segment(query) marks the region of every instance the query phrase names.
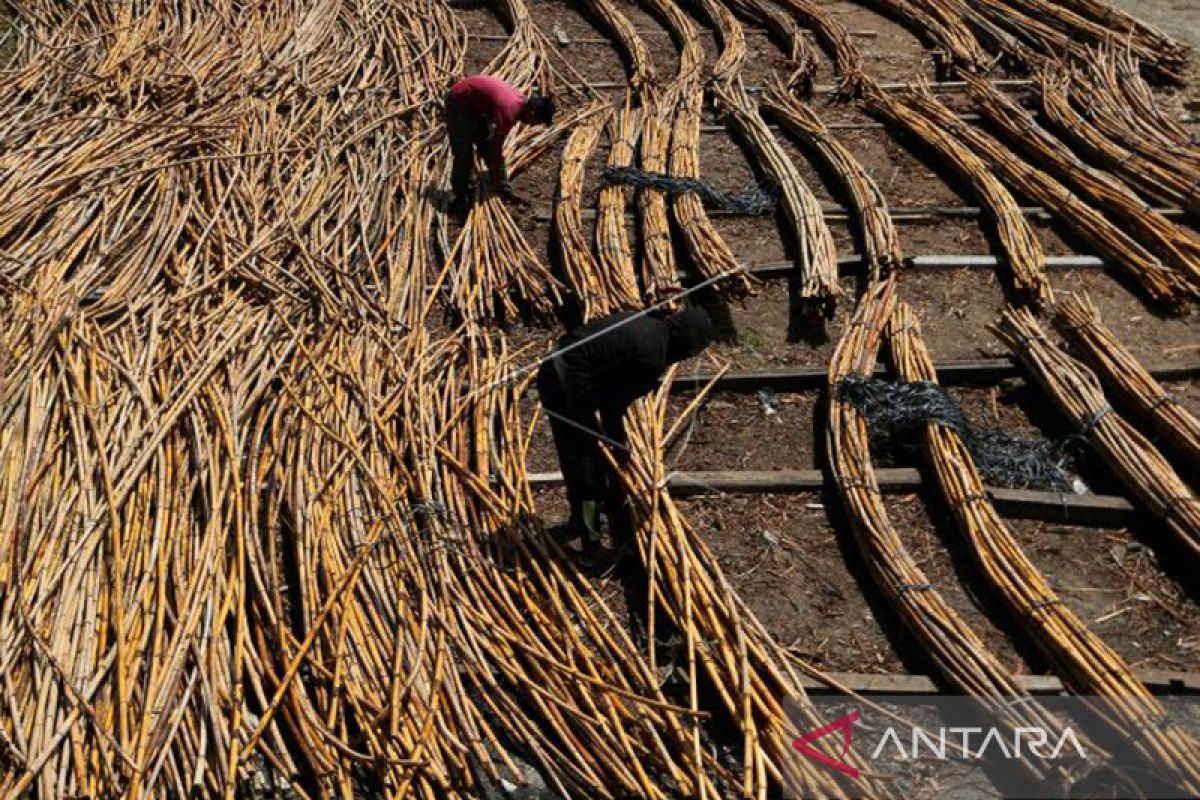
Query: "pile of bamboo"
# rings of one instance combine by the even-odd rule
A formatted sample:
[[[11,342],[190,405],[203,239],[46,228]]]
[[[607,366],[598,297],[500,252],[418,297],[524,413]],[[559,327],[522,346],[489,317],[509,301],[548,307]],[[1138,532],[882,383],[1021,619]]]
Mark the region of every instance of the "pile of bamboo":
[[[1198,787],[1197,742],[1176,726],[1161,730],[1156,724],[1166,717],[1165,709],[1136,678],[1128,663],[1107,645],[1057,596],[1050,584],[1029,559],[992,504],[968,450],[959,434],[949,427],[931,423],[925,427],[924,449],[943,495],[985,578],[1073,694],[1103,698],[1093,709],[1117,734],[1130,735],[1135,751],[1156,774],[1171,775],[1180,787]],[[904,381],[937,383],[935,370],[924,343],[917,318],[906,304],[899,305],[888,324],[887,338],[898,377]]]
[[[1113,472],[1165,526],[1178,542],[1192,555],[1200,554],[1200,501],[1156,448],[1109,404],[1094,373],[1082,364],[1069,357],[1047,339],[1034,318],[1026,309],[1009,309],[994,327],[996,333],[1026,367],[1036,381],[1072,422],[1079,434],[1085,437]]]
[[[1126,185],[1106,172],[1094,168],[1075,155],[1070,148],[1039,125],[1030,114],[986,81],[975,76],[964,75],[972,97],[989,123],[999,129],[1008,141],[1022,149],[1072,190],[1125,223],[1129,234],[1162,258],[1176,273],[1190,281],[1195,289],[1200,289],[1200,237],[1188,229],[1172,222],[1152,209]],[[1142,280],[1159,295],[1173,289],[1173,295],[1182,296],[1186,290],[1176,275],[1156,276],[1153,270]]]
[[[803,303],[815,310],[832,308],[841,292],[838,280],[836,247],[831,233],[824,219],[820,203],[762,117],[757,106],[740,85],[717,85],[715,92],[719,103],[774,185],[779,202],[789,223],[796,248],[797,295]]]
[[[1140,137],[1132,138],[1118,131],[1116,139],[1107,135],[1098,127],[1096,118],[1085,118],[1072,104],[1073,96],[1084,109],[1096,107],[1082,98],[1091,97],[1095,103],[1097,91],[1086,83],[1079,74],[1060,69],[1046,69],[1040,74],[1039,93],[1041,108],[1047,120],[1057,133],[1091,160],[1106,167],[1144,195],[1181,206],[1193,215],[1200,215],[1200,189],[1193,178],[1148,156],[1140,145],[1135,149],[1127,145],[1143,141]]]
[[[792,96],[783,86],[775,85],[763,97],[762,106],[779,119],[790,132],[814,150],[840,179],[849,197],[860,227],[861,251],[867,260],[869,274],[882,276],[899,267],[902,257],[899,241],[882,192],[856,157],[832,134],[812,108]]]
[[[865,107],[888,123],[898,126],[946,160],[959,176],[967,181],[996,226],[996,232],[1010,268],[1014,287],[1033,304],[1052,303],[1053,295],[1044,265],[1044,255],[1039,241],[1009,190],[996,177],[995,166],[989,166],[963,139],[961,123],[925,90],[912,90],[904,97],[895,97],[878,89],[868,92],[864,100]],[[954,128],[947,128],[945,117],[954,120]],[[932,110],[946,112],[937,116],[930,115]]]
[[[581,214],[584,165],[593,152],[611,115],[597,115],[576,129],[568,140],[562,159],[559,176],[558,196],[554,212],[554,232],[567,282],[581,305],[584,319],[595,317],[594,310],[598,303],[617,302],[614,292],[627,288],[621,284],[610,284],[608,270],[602,270],[589,245],[589,238],[584,231]],[[636,304],[638,298],[635,285],[628,302]]]
[[[804,27],[814,31],[819,40],[832,52],[835,70],[838,80],[838,95],[845,100],[858,95],[867,76],[864,53],[852,39],[848,31],[824,6],[811,0],[779,0],[779,5],[801,20]]]
[[[1168,444],[1184,457],[1191,468],[1200,467],[1200,420],[1181,404],[1151,375],[1103,323],[1098,309],[1087,294],[1071,296],[1057,306],[1054,321],[1056,326],[1081,359],[1091,367],[1106,386],[1160,434]]]
[[[999,723],[1011,729],[1034,724],[1051,731],[1060,731],[1061,724],[1019,686],[1012,675],[951,606],[923,572],[889,519],[871,460],[867,424],[861,412],[839,395],[839,384],[849,376],[871,376],[881,338],[894,310],[897,273],[870,284],[835,350],[829,369],[826,441],[832,475],[857,544],[874,579],[890,605],[918,641],[941,676],[963,694],[973,696],[995,716]],[[1041,778],[1063,786],[1069,785],[1070,770],[1041,758],[1034,765]]]

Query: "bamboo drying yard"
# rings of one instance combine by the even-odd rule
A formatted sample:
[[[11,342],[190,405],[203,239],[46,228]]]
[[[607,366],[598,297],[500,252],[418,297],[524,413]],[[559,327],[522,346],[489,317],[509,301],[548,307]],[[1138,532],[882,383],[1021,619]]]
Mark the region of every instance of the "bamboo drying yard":
[[[1167,32],[1096,0],[265,0],[5,1],[0,10],[0,797],[769,798],[785,783],[812,797],[905,796],[851,751],[857,784],[790,749],[796,732],[824,724],[810,693],[920,686],[973,696],[1006,728],[1061,725],[1037,699],[1041,690],[1109,697],[1094,733],[1125,732],[1132,761],[1200,795],[1200,741],[1163,720],[1160,693],[1200,691],[1200,384],[1200,162],[1195,65],[1177,31],[1200,30],[1194,9]],[[589,569],[557,527],[566,512],[533,372],[566,326],[622,310],[679,306],[683,293],[715,317],[721,341],[630,409],[619,477],[632,514],[627,556],[608,571]],[[558,98],[552,126],[517,130],[506,146],[522,208],[484,194],[461,222],[445,214],[450,163],[440,103],[455,78],[484,70]],[[847,391],[874,378],[942,386],[972,426],[1067,442],[1064,486],[1002,485],[959,426],[918,419],[909,447],[879,438]],[[768,199],[766,214],[712,207],[680,181]],[[1049,793],[1079,777],[1047,762],[1036,766]],[[612,178],[634,167],[661,179],[628,187]],[[1154,0],[1141,10],[1169,19],[1171,4]]]

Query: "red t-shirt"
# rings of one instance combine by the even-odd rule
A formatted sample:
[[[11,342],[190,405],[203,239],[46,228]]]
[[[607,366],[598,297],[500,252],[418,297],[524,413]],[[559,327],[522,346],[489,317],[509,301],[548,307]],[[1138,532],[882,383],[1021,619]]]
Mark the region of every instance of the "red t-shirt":
[[[450,95],[463,110],[482,116],[496,125],[495,137],[501,142],[517,122],[525,102],[525,97],[518,89],[500,78],[488,75],[471,75],[456,82],[450,90]]]

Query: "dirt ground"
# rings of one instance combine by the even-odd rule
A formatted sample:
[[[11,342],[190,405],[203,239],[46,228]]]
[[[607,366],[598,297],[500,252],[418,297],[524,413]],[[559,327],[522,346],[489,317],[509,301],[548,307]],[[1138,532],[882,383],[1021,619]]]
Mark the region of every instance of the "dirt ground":
[[[716,553],[736,589],[778,639],[819,667],[844,671],[929,673],[933,670],[874,586],[834,496],[813,493],[792,495],[709,495],[680,501],[688,517]],[[1134,666],[1200,671],[1200,610],[1191,577],[1180,573],[1155,521],[1145,516],[1132,531],[1010,521],[1014,534],[1065,601]],[[824,407],[817,392],[770,394],[716,392],[698,413],[685,445],[668,455],[674,470],[807,469],[824,467]],[[889,516],[932,581],[996,653],[1018,673],[1045,673],[1046,666],[983,580],[948,516],[931,492],[887,497]],[[716,315],[722,340],[711,349],[707,366],[727,362],[735,369],[825,365],[846,323],[859,278],[843,278],[847,298],[821,331],[797,324],[798,312],[786,280],[765,281],[747,300],[729,303],[712,294],[702,300]],[[919,313],[934,360],[1003,356],[1006,351],[988,329],[1008,300],[1004,270],[963,269],[903,275],[901,294]],[[1056,293],[1088,292],[1117,336],[1146,364],[1188,364],[1200,359],[1195,313],[1170,317],[1147,306],[1133,287],[1115,275],[1095,270],[1052,271]],[[878,182],[892,207],[978,204],[938,162],[902,136],[872,128],[837,132]],[[936,76],[928,48],[903,27],[865,7],[841,2],[826,4],[868,54],[868,69],[885,82]],[[1016,378],[997,386],[951,390],[973,425],[1000,428],[1029,436],[1056,437],[1067,433],[1064,421],[1037,389]],[[551,0],[536,3],[536,22],[554,40],[560,32],[571,42],[554,51],[588,83],[621,81],[625,71],[615,48],[590,41],[607,35],[568,3]],[[993,253],[986,220],[943,219],[898,225],[902,246],[908,256]],[[768,263],[789,259],[789,244],[776,217],[713,216],[717,228],[741,263]],[[547,216],[554,198],[561,145],[514,179],[515,189],[534,206],[521,218],[523,229],[550,264],[555,260]],[[740,189],[759,183],[760,173],[729,132],[705,131],[701,144],[702,175],[721,189]],[[1200,45],[1200,3],[1117,3]],[[461,13],[473,35],[467,70],[481,70],[500,49],[504,27],[487,8],[464,8]],[[617,0],[649,45],[660,75],[673,76],[678,53],[658,21],[626,1]],[[753,85],[787,65],[783,52],[764,32],[749,28],[745,83]],[[780,134],[788,153],[820,200],[846,203],[802,146]],[[1033,225],[1048,255],[1092,252],[1068,233],[1038,221]],[[1086,486],[1099,493],[1125,493],[1102,465],[1084,456],[1077,467]],[[528,462],[531,473],[557,469],[547,425],[538,428]],[[1180,119],[1196,111],[1197,83],[1160,94],[1160,100]],[[561,521],[566,511],[561,489],[542,489],[538,494],[542,515],[549,526]],[[826,122],[870,122],[855,107],[813,100]],[[593,203],[608,146],[604,140],[587,166],[585,208]],[[1187,407],[1200,413],[1200,383],[1172,382],[1167,388]],[[830,223],[842,256],[857,251],[849,223]],[[519,341],[548,341],[562,331],[517,326],[512,332]],[[879,453],[878,465],[920,466],[917,452]],[[603,596],[621,606],[621,575],[596,579]],[[822,51],[817,84],[833,82],[831,60]],[[710,64],[718,50],[707,27],[702,41]],[[705,125],[723,124],[716,111],[707,109]],[[672,398],[672,411],[681,411],[687,398]]]

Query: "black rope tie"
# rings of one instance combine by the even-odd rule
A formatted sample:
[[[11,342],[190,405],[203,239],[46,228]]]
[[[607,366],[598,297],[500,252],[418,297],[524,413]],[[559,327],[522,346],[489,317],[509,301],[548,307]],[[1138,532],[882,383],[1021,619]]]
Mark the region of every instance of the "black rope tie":
[[[932,584],[928,582],[921,583],[909,583],[903,584],[899,589],[897,597],[904,598],[907,593],[911,591],[931,591],[933,588]]]
[[[1176,402],[1175,398],[1164,393],[1154,400],[1149,406],[1147,410],[1153,412],[1165,405]]]
[[[1109,405],[1105,405],[1091,414],[1084,416],[1077,420],[1077,424],[1081,435],[1088,436],[1092,434],[1099,423],[1106,417],[1113,412],[1113,408]]]
[[[1032,603],[1025,611],[1025,616],[1031,618],[1036,613],[1054,606],[1063,605],[1062,599],[1056,598],[1051,598]]]
[[[707,207],[740,214],[759,215],[772,213],[776,206],[776,199],[770,187],[756,186],[740,192],[728,192],[716,189],[711,183],[698,178],[683,177],[648,171],[632,166],[608,166],[601,172],[601,179],[604,185],[620,184],[633,186],[643,189],[654,189],[669,194],[697,194]]]

